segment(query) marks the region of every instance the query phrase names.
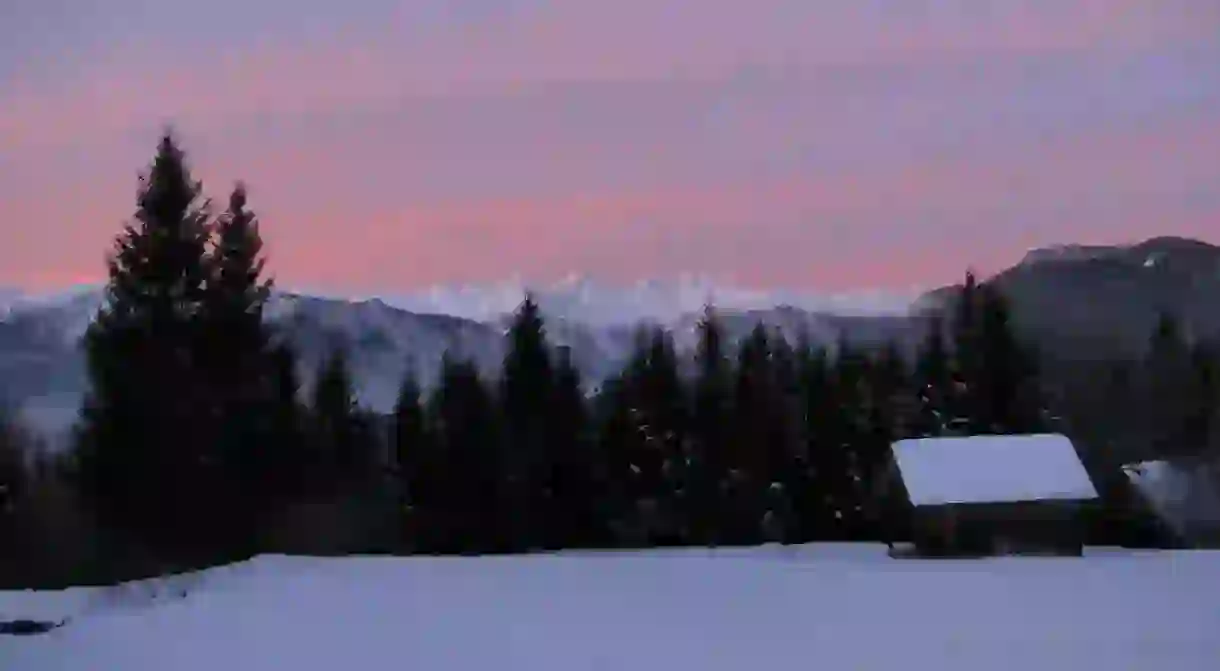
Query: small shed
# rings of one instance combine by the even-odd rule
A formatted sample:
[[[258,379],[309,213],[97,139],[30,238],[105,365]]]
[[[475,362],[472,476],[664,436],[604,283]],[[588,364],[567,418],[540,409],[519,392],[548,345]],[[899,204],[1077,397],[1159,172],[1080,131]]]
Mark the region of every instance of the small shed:
[[[959,555],[1028,554],[1081,555],[1083,547],[1082,505],[1097,498],[1097,493],[1069,438],[1058,434],[937,437],[903,440],[892,445],[894,475],[902,484],[912,507],[911,535],[918,553],[932,556]]]

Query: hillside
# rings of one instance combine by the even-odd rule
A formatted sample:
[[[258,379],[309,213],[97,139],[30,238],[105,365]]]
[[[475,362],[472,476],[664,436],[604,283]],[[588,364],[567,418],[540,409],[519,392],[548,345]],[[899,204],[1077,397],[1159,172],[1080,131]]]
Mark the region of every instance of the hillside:
[[[1178,317],[1191,335],[1203,339],[1220,337],[1220,247],[1196,240],[1160,236],[1132,245],[1104,246],[1070,246],[1030,251],[1022,262],[989,278],[1012,300],[1016,325],[1028,336],[1045,343],[1048,353],[1072,359],[1138,354],[1144,347],[1162,310]],[[926,295],[916,303],[921,308],[943,307],[954,287],[944,287]]]

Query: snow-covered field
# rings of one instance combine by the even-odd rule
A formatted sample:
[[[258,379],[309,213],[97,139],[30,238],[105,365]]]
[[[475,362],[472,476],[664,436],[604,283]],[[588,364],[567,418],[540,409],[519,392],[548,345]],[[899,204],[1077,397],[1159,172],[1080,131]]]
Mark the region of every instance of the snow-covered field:
[[[1220,668],[1220,553],[1092,551],[1084,559],[892,560],[881,547],[820,545],[789,548],[567,554],[508,558],[368,558],[314,559],[271,556],[190,576],[106,589],[79,589],[56,593],[0,593],[0,619],[73,617],[72,623],[45,636],[0,639],[0,669],[30,671],[69,669],[180,671],[424,669],[565,670],[871,669],[1167,671]]]

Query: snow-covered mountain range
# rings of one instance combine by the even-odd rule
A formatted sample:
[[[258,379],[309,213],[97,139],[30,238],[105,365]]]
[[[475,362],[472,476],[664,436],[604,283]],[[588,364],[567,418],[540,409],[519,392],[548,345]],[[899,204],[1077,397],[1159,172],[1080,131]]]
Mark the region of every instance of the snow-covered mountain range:
[[[908,307],[914,297],[874,293],[824,295],[796,292],[768,292],[723,288],[703,278],[687,276],[671,281],[647,281],[628,286],[610,286],[576,276],[533,292],[548,320],[548,332],[557,345],[568,347],[591,386],[618,369],[629,355],[639,323],[654,323],[671,330],[680,349],[689,350],[696,342],[696,325],[706,303],[715,303],[732,337],[740,337],[760,321],[795,339],[802,331],[817,341],[831,344],[841,337],[877,342],[909,331]],[[267,312],[268,320],[296,345],[302,359],[302,376],[306,384],[323,356],[335,346],[348,350],[364,404],[378,411],[389,411],[407,366],[414,366],[424,385],[433,383],[441,355],[447,351],[473,360],[489,375],[495,372],[503,356],[503,336],[512,312],[525,296],[524,284],[515,281],[489,286],[444,287],[377,297],[330,297],[294,292],[276,292]],[[0,388],[36,429],[52,434],[62,432],[73,420],[86,382],[79,340],[104,299],[101,287],[85,286],[57,294],[39,296],[0,291]]]
[[[516,309],[529,289],[545,312],[552,317],[594,326],[613,326],[646,321],[669,324],[711,302],[721,309],[735,311],[763,309],[784,305],[807,311],[852,315],[903,314],[920,292],[855,292],[835,294],[801,291],[744,289],[724,285],[704,276],[683,274],[667,280],[644,280],[626,285],[603,283],[585,276],[575,274],[548,285],[530,285],[517,278],[493,284],[438,286],[416,291],[375,295],[386,304],[411,312],[447,315],[485,322],[494,322]],[[324,292],[303,290],[295,293],[326,297]]]

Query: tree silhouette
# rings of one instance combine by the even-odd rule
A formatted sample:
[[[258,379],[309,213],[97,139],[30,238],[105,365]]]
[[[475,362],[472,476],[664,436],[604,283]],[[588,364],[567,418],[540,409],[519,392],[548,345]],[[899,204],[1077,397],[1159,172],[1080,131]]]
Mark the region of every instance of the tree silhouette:
[[[337,346],[321,363],[315,382],[311,407],[310,453],[313,459],[311,480],[322,493],[333,494],[349,491],[368,485],[377,465],[374,440],[367,420],[358,407],[352,375],[345,350]]]
[[[440,381],[429,402],[429,424],[433,427],[442,459],[435,475],[437,494],[433,509],[429,511],[429,529],[423,544],[431,549],[447,552],[472,553],[520,549],[520,540],[511,524],[512,511],[505,508],[505,469],[495,400],[472,363],[455,359],[447,354],[442,359]]]
[[[546,484],[552,465],[558,457],[549,422],[551,418],[551,401],[554,391],[554,373],[542,315],[532,295],[527,294],[515,314],[507,335],[507,352],[503,364],[500,397],[508,452],[506,493],[509,498],[514,538],[527,547],[536,547],[546,544],[547,528],[551,503],[546,492]]]
[[[226,472],[231,474],[237,509],[232,512],[235,522],[256,526],[283,501],[282,473],[292,468],[291,462],[299,458],[286,436],[277,434],[273,418],[277,410],[276,363],[269,332],[262,317],[273,283],[263,278],[262,242],[256,217],[247,207],[247,191],[240,182],[231,193],[228,207],[215,224],[215,243],[205,260],[208,270],[199,328],[202,380],[219,423],[217,440]],[[246,529],[252,535],[257,528]]]
[[[409,534],[408,543],[416,543],[434,498],[435,483],[428,481],[435,473],[436,454],[432,435],[426,421],[424,404],[420,387],[413,365],[409,365],[404,375],[394,408],[393,429],[391,444],[394,450],[396,473],[398,477],[399,503],[406,527]]]
[[[200,329],[207,280],[208,206],[172,133],[164,134],[148,174],[141,178],[137,212],[118,237],[108,262],[109,274],[105,303],[85,334],[85,351],[91,388],[84,406],[76,445],[79,486],[102,525],[162,554],[180,554],[215,546],[225,524],[215,510],[227,508],[228,484],[222,470],[223,463],[216,452],[215,431],[201,374]]]
[[[593,439],[590,414],[579,371],[572,361],[570,349],[559,348],[551,404],[551,438],[554,452],[549,475],[544,484],[550,510],[546,547],[555,548],[590,546],[607,542],[608,530],[599,515],[604,494],[600,474],[604,466],[596,448],[597,444]]]
[[[695,385],[691,431],[692,452],[688,472],[687,517],[691,526],[692,540],[704,544],[720,543],[723,533],[719,525],[724,512],[721,491],[725,480],[730,449],[733,411],[733,370],[727,354],[727,346],[725,334],[713,308],[708,305],[698,325],[699,339],[695,356],[697,375]]]

